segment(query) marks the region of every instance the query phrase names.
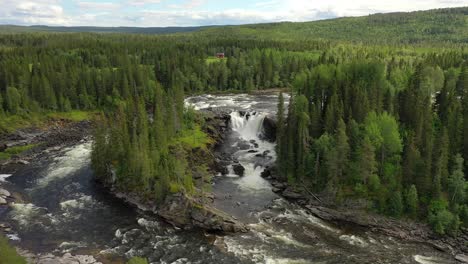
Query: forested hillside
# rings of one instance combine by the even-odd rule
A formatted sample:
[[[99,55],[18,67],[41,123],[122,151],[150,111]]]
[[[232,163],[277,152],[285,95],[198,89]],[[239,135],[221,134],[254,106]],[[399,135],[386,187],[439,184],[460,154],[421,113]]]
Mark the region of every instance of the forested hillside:
[[[232,26],[184,27],[149,27],[145,28],[131,27],[83,27],[33,26],[0,25],[0,33],[67,32],[112,33],[157,34],[166,34],[177,33],[195,36],[215,38],[223,37],[241,39],[295,40],[314,39],[321,39],[329,41],[341,41],[372,44],[383,44],[452,43],[468,43],[468,6],[458,8],[452,8],[423,11],[380,14],[375,14],[359,17],[347,17],[307,22],[289,22]]]
[[[287,22],[283,23],[259,24],[239,26],[219,27],[205,29],[198,33],[207,36],[220,36],[255,39],[299,40],[308,39],[321,39],[362,43],[385,44],[450,43],[468,43],[468,7],[457,8],[443,9],[405,13],[376,14],[360,17],[349,17],[310,22],[296,23]]]
[[[0,38],[0,72],[1,118],[0,127],[4,133],[27,123],[32,117],[53,112],[73,113],[77,111],[101,112],[95,137],[93,164],[98,176],[124,191],[137,192],[149,199],[162,199],[166,193],[182,191],[189,193],[193,192],[192,173],[207,173],[204,164],[189,166],[187,154],[194,148],[203,148],[211,141],[201,130],[202,123],[192,111],[184,109],[183,99],[186,94],[226,91],[242,91],[289,86],[299,70],[311,67],[319,56],[318,50],[328,46],[322,42],[311,42],[292,44],[272,41],[266,42],[247,41],[241,42],[215,38],[205,41],[187,42],[185,37],[163,37],[120,35],[70,34],[46,34],[4,35]],[[228,57],[224,59],[211,58],[217,51],[224,51]]]
[[[442,234],[448,233],[456,235],[461,225],[468,225],[467,190],[468,186],[464,172],[467,168],[468,150],[468,67],[466,54],[457,51],[433,53],[415,57],[404,57],[366,51],[364,56],[348,52],[331,54],[319,64],[298,74],[293,85],[294,96],[290,103],[286,121],[282,115],[278,117],[281,125],[278,133],[279,155],[278,163],[281,173],[289,182],[307,186],[313,191],[324,194],[339,203],[348,197],[363,198],[369,201],[368,208],[391,216],[427,219],[436,231]],[[280,103],[278,113],[284,113],[284,106]]]
[[[0,25],[0,33],[27,33],[40,32],[73,33],[83,32],[84,33],[123,33],[146,34],[167,34],[176,33],[198,31],[204,27],[104,27],[82,26],[71,27],[59,26],[44,26],[40,25],[30,26],[4,25]]]
[[[437,232],[455,235],[462,225],[468,226],[467,188],[466,177],[468,154],[468,92],[467,7],[405,14],[392,14],[304,23],[285,23],[208,29],[199,33],[162,36],[81,33],[65,34],[32,33],[24,34],[4,34],[0,36],[0,128],[3,133],[27,124],[32,117],[53,112],[93,111],[99,113],[93,151],[93,166],[99,177],[116,185],[120,190],[142,194],[145,198],[161,200],[169,192],[195,193],[192,173],[207,173],[204,166],[191,166],[188,156],[194,148],[205,148],[210,141],[201,129],[203,121],[192,110],[184,108],[183,100],[186,95],[213,92],[246,92],[271,88],[286,88],[292,95],[287,115],[278,115],[278,168],[285,180],[321,194],[338,203],[349,197],[369,200],[368,208],[392,216],[428,220]],[[213,57],[217,52],[225,52],[226,58],[220,59]],[[287,110],[280,104],[279,114]],[[443,42],[451,43],[440,49]]]

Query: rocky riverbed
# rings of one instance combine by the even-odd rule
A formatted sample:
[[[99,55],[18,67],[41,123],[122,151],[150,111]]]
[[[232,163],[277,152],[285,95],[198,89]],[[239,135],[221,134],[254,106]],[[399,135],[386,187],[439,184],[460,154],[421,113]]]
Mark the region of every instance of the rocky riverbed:
[[[15,144],[41,144],[27,152],[2,164],[1,173],[14,175],[10,177],[2,176],[0,196],[10,207],[0,207],[0,226],[31,263],[112,263],[102,257],[111,255],[123,258],[142,255],[154,263],[411,263],[453,263],[466,261],[466,234],[456,239],[436,237],[422,224],[399,221],[363,212],[355,201],[340,208],[328,202],[326,198],[286,184],[274,173],[275,156],[274,131],[275,95],[264,94],[256,96],[243,95],[199,97],[190,102],[206,113],[205,131],[215,140],[211,151],[194,150],[195,162],[208,164],[214,176],[210,179],[194,175],[195,181],[212,183],[212,191],[198,197],[179,195],[169,196],[163,204],[157,207],[151,202],[143,201],[135,194],[109,193],[109,188],[96,183],[89,164],[90,142],[84,139],[90,134],[91,124],[87,122],[75,123],[62,122],[54,123],[47,129],[24,130],[1,138],[9,148]]]
[[[438,250],[451,254],[460,262],[468,263],[468,230],[462,229],[460,234],[456,237],[445,236],[441,236],[434,233],[427,224],[415,222],[407,219],[405,220],[394,219],[365,211],[365,204],[355,200],[347,200],[340,206],[324,197],[320,200],[320,195],[310,193],[303,188],[296,186],[291,186],[284,181],[277,173],[275,167],[269,167],[262,173],[262,177],[270,181],[274,192],[291,201],[300,205],[313,215],[321,219],[335,224],[341,226],[349,226],[369,230],[407,241],[428,244]]]

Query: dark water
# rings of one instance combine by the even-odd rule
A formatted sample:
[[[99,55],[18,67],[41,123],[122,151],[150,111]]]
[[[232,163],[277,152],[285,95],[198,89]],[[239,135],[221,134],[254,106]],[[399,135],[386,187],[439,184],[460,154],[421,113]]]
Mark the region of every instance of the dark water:
[[[321,221],[295,205],[289,203],[272,192],[269,183],[260,177],[261,170],[275,161],[274,144],[260,140],[262,118],[275,112],[277,99],[275,95],[259,96],[235,95],[231,96],[204,96],[192,98],[187,101],[200,109],[215,107],[232,109],[232,132],[219,151],[233,156],[228,175],[217,176],[212,188],[216,197],[215,205],[249,224],[252,231],[245,234],[236,234],[222,237],[198,231],[187,231],[177,230],[165,224],[153,215],[142,212],[109,195],[93,181],[93,173],[90,167],[90,143],[86,142],[64,149],[57,155],[40,160],[9,177],[3,187],[22,195],[11,208],[0,210],[0,221],[12,225],[12,231],[8,234],[13,243],[35,252],[52,252],[56,254],[75,252],[109,253],[127,257],[138,255],[146,257],[153,263],[453,263],[450,257],[421,244],[411,244],[365,231],[345,230]],[[245,167],[245,174],[242,178],[234,174],[231,165],[236,162]],[[239,109],[250,113],[249,117],[239,113]],[[242,144],[244,150],[238,149]]]

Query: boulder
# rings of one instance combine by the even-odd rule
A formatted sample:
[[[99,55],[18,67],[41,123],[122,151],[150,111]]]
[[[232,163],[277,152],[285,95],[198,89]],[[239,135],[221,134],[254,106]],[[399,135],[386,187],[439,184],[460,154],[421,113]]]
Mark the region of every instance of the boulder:
[[[273,187],[283,190],[287,187],[287,184],[281,182],[273,181],[271,184]]]
[[[236,164],[232,165],[233,167],[233,169],[235,174],[240,176],[244,176],[245,168],[240,164]]]
[[[237,147],[241,150],[246,150],[250,149],[250,144],[246,142],[242,141],[244,142],[239,142],[237,145]]]
[[[302,194],[301,194],[295,190],[291,188],[287,188],[283,191],[282,196],[286,197],[284,198],[293,199],[299,199],[303,198]]]
[[[267,168],[263,170],[260,175],[262,178],[266,178],[271,176],[271,170],[268,168]]]
[[[7,203],[7,202],[4,198],[0,197],[0,205],[6,205]]]
[[[19,160],[15,162],[18,164],[25,165],[27,165],[31,162],[29,162],[25,160]]]
[[[468,256],[463,254],[459,254],[455,256],[455,259],[460,262],[464,263],[468,263]]]
[[[279,193],[283,190],[282,189],[274,187],[272,187],[272,191],[275,193]]]
[[[177,227],[184,228],[200,227],[209,231],[234,232],[247,232],[248,228],[243,224],[239,222],[232,217],[208,205],[201,204],[192,198],[182,194],[175,194],[167,197],[159,211],[158,214],[167,221]]]
[[[263,125],[263,139],[268,140],[266,141],[274,142],[276,139],[276,133],[277,125],[275,120],[268,116],[264,118]]]
[[[4,189],[0,188],[0,197],[9,197],[11,196],[10,192]]]
[[[193,205],[184,195],[177,194],[179,195],[172,195],[167,197],[158,212],[159,215],[174,226],[181,227],[190,226],[191,222],[190,216]]]

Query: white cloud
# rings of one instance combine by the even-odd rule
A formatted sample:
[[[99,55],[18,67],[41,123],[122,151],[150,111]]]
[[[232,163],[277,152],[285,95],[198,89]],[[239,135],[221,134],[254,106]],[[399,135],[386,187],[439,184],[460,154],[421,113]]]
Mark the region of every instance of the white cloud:
[[[207,1],[205,0],[187,0],[187,1],[181,4],[176,4],[168,5],[169,8],[178,9],[192,9],[198,7],[202,5]]]
[[[219,1],[219,10],[207,10],[203,8],[206,0],[187,0],[177,5],[167,5],[165,10],[157,9],[148,10],[149,4],[171,3],[167,0],[106,0],[106,2],[95,2],[91,0],[74,0],[78,10],[64,10],[62,6],[63,0],[0,0],[0,24],[27,24],[69,25],[104,26],[188,26],[238,24],[284,21],[307,21],[342,16],[357,16],[380,12],[408,11],[468,5],[468,0],[414,0],[410,2],[406,0],[352,0],[330,0],[326,1],[316,0],[252,0],[251,4],[246,7],[222,10],[223,1]],[[133,8],[124,8],[130,4]],[[170,6],[174,9],[166,9]]]
[[[103,10],[114,10],[120,8],[121,6],[120,4],[111,2],[92,2],[84,1],[82,2],[78,2],[76,3],[79,8],[84,9],[94,9],[102,11]]]
[[[58,0],[42,0],[30,1],[18,0],[16,1],[0,0],[0,6],[2,7],[0,10],[0,23],[19,24],[39,24],[62,25],[67,25],[69,21],[66,17],[63,9]]]
[[[128,0],[127,3],[127,4],[135,6],[141,6],[149,4],[157,4],[161,3],[162,0]]]

